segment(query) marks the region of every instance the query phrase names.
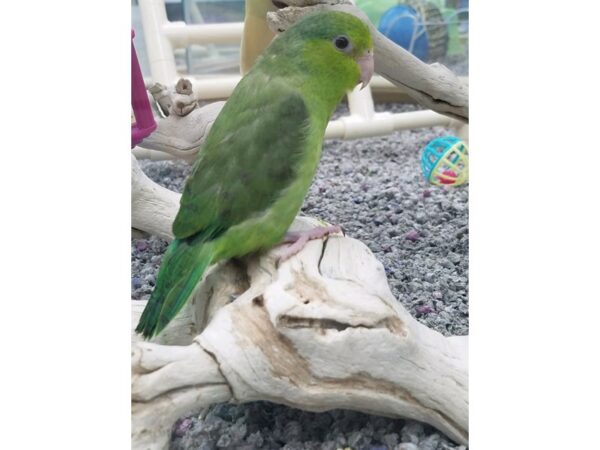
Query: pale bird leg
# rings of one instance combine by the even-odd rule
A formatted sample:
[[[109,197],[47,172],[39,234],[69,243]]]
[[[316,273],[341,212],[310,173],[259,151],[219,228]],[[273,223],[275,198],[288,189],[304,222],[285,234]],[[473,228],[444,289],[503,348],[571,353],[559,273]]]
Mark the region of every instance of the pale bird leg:
[[[282,244],[291,244],[283,250],[280,254],[279,262],[283,262],[301,251],[310,240],[319,239],[334,233],[341,233],[342,231],[340,226],[334,225],[336,226],[317,227],[309,230],[294,232],[287,232],[283,239]]]

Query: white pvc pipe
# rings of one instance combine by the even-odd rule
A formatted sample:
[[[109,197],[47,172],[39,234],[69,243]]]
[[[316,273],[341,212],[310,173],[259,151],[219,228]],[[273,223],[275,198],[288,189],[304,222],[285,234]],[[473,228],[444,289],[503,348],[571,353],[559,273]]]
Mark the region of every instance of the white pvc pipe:
[[[144,159],[154,161],[174,160],[179,159],[176,157],[168,153],[161,151],[147,149],[142,147],[137,146],[132,149],[132,154],[139,160]]]
[[[197,78],[192,78],[192,85],[195,96],[200,100],[206,100],[225,99],[229,98],[234,89],[241,79],[241,75],[221,75],[216,76]],[[176,79],[173,84],[177,81]]]
[[[192,82],[194,92],[198,99],[204,100],[227,99],[241,79],[240,75],[221,74],[217,76],[187,76]],[[348,97],[349,103],[352,103],[351,109],[359,115],[366,117],[372,117],[371,106],[373,103],[371,92],[377,89],[399,89],[382,77],[376,75],[372,79],[368,86],[362,91],[358,90],[358,96],[352,95]],[[175,85],[181,76],[174,76],[167,85]],[[151,86],[154,82],[150,79],[145,80],[147,87]]]
[[[349,111],[351,115],[355,115],[367,120],[371,119],[375,113],[373,100],[370,86],[368,85],[362,89],[360,85],[347,95]]]
[[[391,89],[398,90],[399,88],[395,85],[386,79],[379,75],[374,75],[369,84],[370,87],[375,90],[378,89]]]
[[[188,25],[183,22],[168,22],[164,0],[140,0],[140,11],[145,34],[152,78],[154,82],[159,82],[166,85],[173,85],[177,82],[179,77],[176,70],[173,48],[184,48],[192,44],[209,44],[226,43],[239,45],[243,31],[243,23],[228,23]],[[239,81],[241,77],[234,75],[223,76],[199,79],[193,83],[195,92],[200,100],[211,100],[221,98],[228,98]],[[352,115],[358,115],[368,119],[374,115],[374,109],[371,88],[394,88],[393,84],[379,76],[374,76],[369,86],[361,91],[357,89],[348,96],[349,108]]]
[[[377,113],[376,116],[380,116],[382,120],[388,120],[386,116],[391,116],[391,121],[393,125],[393,130],[397,131],[438,126],[444,126],[449,127],[458,121],[456,120],[431,110],[419,110],[421,111],[416,111],[401,113],[391,113],[387,112],[381,113]]]
[[[193,44],[231,44],[240,45],[243,29],[243,23],[232,23],[200,24],[188,25],[183,22],[171,22],[163,26],[162,30],[164,34],[169,40],[174,48],[184,48]]]
[[[172,45],[162,32],[164,26],[169,23],[166,14],[166,10],[164,0],[139,0],[140,11],[146,44],[150,69],[153,81],[161,83],[165,85],[169,85],[173,79],[177,79],[177,74],[174,54]]]
[[[329,123],[325,134],[325,139],[354,139],[387,135],[400,130],[430,127],[435,126],[450,126],[453,122],[451,118],[437,113],[430,110],[419,111],[400,113],[391,113],[387,112],[377,113],[370,119],[366,120],[360,116],[354,115],[347,116]]]
[[[391,113],[387,112],[375,113],[371,120],[355,115],[348,116],[329,122],[325,135],[325,139],[342,139],[347,140],[387,135],[400,130],[421,128],[437,126],[452,126],[456,121],[448,117],[429,110],[400,113]],[[132,153],[139,159],[162,160],[177,159],[173,156],[164,152],[135,147]]]

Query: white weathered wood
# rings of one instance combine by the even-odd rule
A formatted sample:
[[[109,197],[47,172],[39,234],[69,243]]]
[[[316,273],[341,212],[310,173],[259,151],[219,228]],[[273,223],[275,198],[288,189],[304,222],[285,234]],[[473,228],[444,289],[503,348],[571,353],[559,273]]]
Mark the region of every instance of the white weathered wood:
[[[199,106],[198,101],[192,90],[192,84],[190,80],[182,78],[176,83],[175,92],[172,99],[172,104],[170,110],[170,114],[174,114],[182,117],[186,116]]]
[[[159,336],[155,338],[152,342],[159,343],[164,343],[170,345],[189,345],[193,340],[197,333],[196,319],[192,301],[184,306],[180,312],[167,326]],[[144,340],[134,330],[138,323],[142,313],[147,303],[147,300],[132,300],[132,342]]]
[[[155,83],[147,88],[149,92],[158,105],[158,107],[161,111],[164,116],[168,116],[170,109],[172,105],[172,94],[167,87],[160,83]]]
[[[322,411],[337,408],[353,409],[393,417],[406,417],[429,423],[461,443],[467,442],[467,359],[446,338],[415,321],[390,294],[382,266],[362,243],[346,237],[330,237],[325,243],[321,240],[313,241],[296,257],[276,268],[274,258],[268,255],[248,263],[249,284],[266,287],[249,291],[219,311],[199,337],[199,342],[215,356],[232,389],[234,397],[240,401],[267,400],[313,411]]]
[[[374,40],[375,72],[379,74],[397,86],[402,88],[414,99],[419,103],[435,111],[463,121],[468,122],[468,80],[457,76],[446,67],[438,63],[426,64],[413,55],[384,36],[369,20],[365,13],[352,4],[349,0],[283,0],[284,3],[292,6],[267,13],[267,20],[270,28],[275,32],[283,32],[301,17],[319,10],[335,10],[352,14],[360,18],[370,26]]]
[[[212,125],[226,102],[220,101],[200,107],[184,107],[179,114],[172,114],[157,121],[157,129],[142,141],[142,148],[161,151],[190,162],[196,158],[198,149],[204,141]],[[196,101],[189,96],[178,94],[173,96],[171,110],[173,112],[179,102],[187,101],[190,106]]]
[[[131,205],[132,211],[132,228],[158,236],[164,239],[171,240],[173,236],[171,229],[172,223],[179,208],[179,202],[180,194],[171,191],[155,183],[144,174],[138,163],[136,158],[132,155],[131,159],[132,171]]]
[[[299,254],[280,264],[277,255],[281,248],[216,265],[202,281],[181,317],[174,321],[160,338],[161,344],[142,342],[134,336],[132,348],[133,449],[164,449],[167,445],[170,428],[178,417],[201,409],[214,402],[266,400],[312,411],[345,408],[392,417],[405,417],[429,423],[460,443],[468,443],[468,380],[467,337],[445,337],[416,321],[391,294],[383,267],[365,245],[349,237],[332,236],[325,240],[311,241]],[[165,197],[153,198],[151,193],[165,194],[161,190],[147,186],[131,192],[146,195],[132,200],[136,203],[148,203],[142,210],[151,217],[164,207]],[[293,230],[316,226],[317,220],[301,217],[293,224]],[[165,209],[175,216],[178,195],[171,193],[173,204]],[[144,303],[134,301],[134,324]],[[137,180],[138,184],[155,184],[146,177]],[[157,232],[155,223],[151,229],[141,227],[142,231]],[[160,234],[170,234],[170,224]]]
[[[137,341],[132,347],[132,448],[136,450],[167,449],[171,430],[175,421],[184,415],[200,412],[204,408],[214,403],[231,400],[231,390],[226,380],[221,374],[217,361],[198,344],[192,344],[187,346],[163,345]]]

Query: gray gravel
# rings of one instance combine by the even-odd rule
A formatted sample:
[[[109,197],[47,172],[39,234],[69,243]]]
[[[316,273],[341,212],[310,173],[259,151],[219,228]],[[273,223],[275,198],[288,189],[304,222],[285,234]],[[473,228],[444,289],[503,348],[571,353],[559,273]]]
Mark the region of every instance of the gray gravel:
[[[263,402],[254,402],[242,405],[223,404],[214,406],[202,420],[195,417],[186,418],[178,421],[173,430],[171,450],[205,450],[226,449],[245,450],[268,449],[303,450],[333,450],[349,448],[363,450],[465,450],[465,446],[455,446],[430,427],[421,423],[413,421],[394,420],[350,411],[335,410],[325,413],[312,413]]]
[[[442,128],[401,131],[390,136],[351,141],[327,141],[317,175],[303,206],[302,212],[342,226],[347,234],[364,242],[384,265],[392,292],[417,320],[445,335],[468,335],[468,187],[444,188],[429,185],[420,174],[419,160],[421,149],[433,138],[448,133]],[[331,449],[344,448],[378,450],[433,450],[464,449],[430,427],[412,421],[392,420],[349,411],[333,411],[316,414],[262,402],[240,405],[215,405],[203,420],[193,417],[180,420],[174,428],[171,448],[180,450],[203,449]],[[147,298],[153,287],[156,273],[167,243],[155,237],[132,239],[132,298]],[[190,166],[181,162],[146,162],[140,164],[150,178],[168,188],[180,191]],[[387,106],[385,110],[404,111],[416,109],[411,105]]]

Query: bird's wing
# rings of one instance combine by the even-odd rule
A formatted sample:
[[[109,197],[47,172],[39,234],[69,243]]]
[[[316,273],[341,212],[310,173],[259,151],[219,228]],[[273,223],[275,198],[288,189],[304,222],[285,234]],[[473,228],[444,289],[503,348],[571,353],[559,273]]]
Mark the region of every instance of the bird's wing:
[[[202,241],[207,241],[216,238],[229,228],[267,210],[295,178],[305,150],[309,127],[309,113],[302,96],[280,80],[270,80],[265,74],[254,73],[244,78],[227,103],[215,122],[199,154],[199,158],[184,188],[179,211],[173,225],[174,236],[180,240],[191,236]]]

